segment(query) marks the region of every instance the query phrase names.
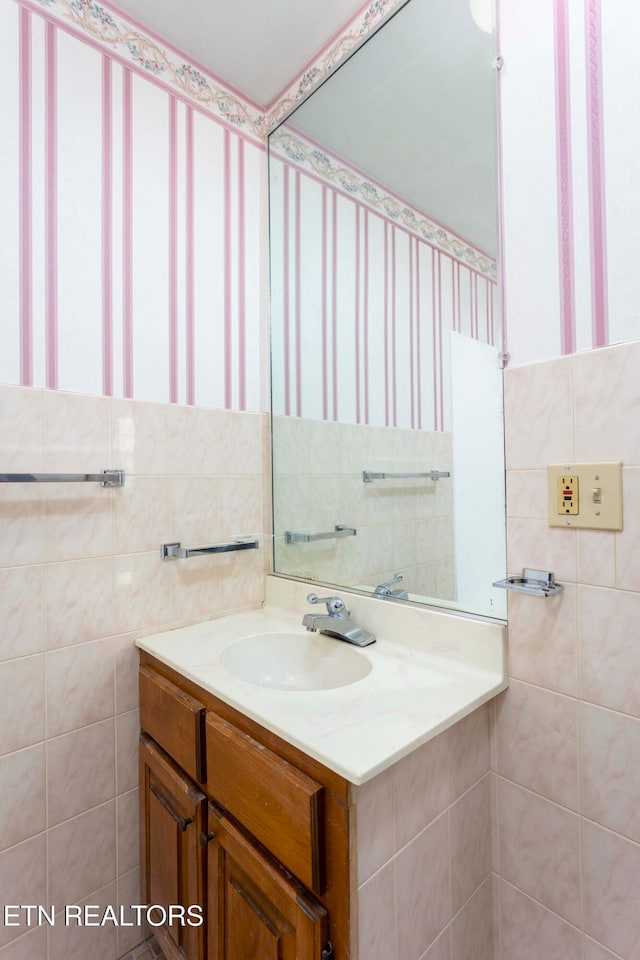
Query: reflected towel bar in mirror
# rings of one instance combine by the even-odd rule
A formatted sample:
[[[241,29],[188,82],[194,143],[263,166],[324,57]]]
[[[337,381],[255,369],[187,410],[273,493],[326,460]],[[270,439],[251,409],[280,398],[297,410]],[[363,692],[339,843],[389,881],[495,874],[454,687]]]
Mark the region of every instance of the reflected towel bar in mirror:
[[[180,542],[161,544],[161,558],[164,560],[179,559],[188,559],[192,557],[225,553],[259,548],[259,540],[238,540],[230,543],[194,548],[185,548],[181,546]]]
[[[0,482],[5,483],[78,482],[97,482],[104,487],[122,487],[125,482],[125,474],[123,470],[113,469],[107,469],[95,474],[81,473],[0,473]]]
[[[285,531],[285,543],[290,544],[292,543],[303,542],[307,543],[321,540],[342,538],[357,535],[357,530],[346,525],[336,525],[333,531],[323,532],[314,534]]]
[[[512,591],[523,593],[534,596],[546,597],[555,595],[563,591],[564,587],[555,581],[553,572],[528,568],[524,568],[520,577],[515,576],[494,582],[493,586]]]
[[[364,470],[362,476],[363,482],[367,483],[376,480],[401,479],[428,479],[436,481],[442,478],[450,477],[450,472],[434,470],[426,472],[413,472],[401,473],[379,472],[368,471]]]

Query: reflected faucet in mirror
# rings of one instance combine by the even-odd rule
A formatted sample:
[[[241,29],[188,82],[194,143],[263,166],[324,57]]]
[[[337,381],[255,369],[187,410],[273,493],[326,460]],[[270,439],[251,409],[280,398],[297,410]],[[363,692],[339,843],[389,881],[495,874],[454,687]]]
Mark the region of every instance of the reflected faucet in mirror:
[[[401,581],[404,579],[403,574],[398,572],[389,580],[377,585],[373,595],[386,598],[409,599],[407,591],[402,589],[391,590],[393,584]]]
[[[361,647],[374,643],[377,639],[373,634],[356,624],[351,619],[350,612],[341,598],[337,596],[321,597],[312,592],[306,597],[310,604],[326,603],[326,614],[305,613],[301,624],[310,632],[316,632],[348,642]]]

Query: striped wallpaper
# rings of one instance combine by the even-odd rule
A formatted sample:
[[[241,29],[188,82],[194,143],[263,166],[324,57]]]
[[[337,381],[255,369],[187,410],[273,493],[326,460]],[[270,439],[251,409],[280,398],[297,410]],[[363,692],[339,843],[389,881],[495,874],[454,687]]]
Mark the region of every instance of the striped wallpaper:
[[[0,0],[0,65],[3,148],[0,152],[0,382],[256,411],[267,407],[266,206],[264,135],[272,122],[327,74],[397,3],[393,0],[364,9],[275,103],[264,109],[248,101],[108,6],[89,0]],[[633,229],[640,216],[640,193],[636,172],[635,91],[640,83],[640,67],[633,40],[640,29],[640,8],[634,0],[543,0],[533,8],[527,0],[507,0],[500,7],[503,229],[503,285],[510,363],[523,363],[639,337],[640,272],[631,267]],[[442,424],[447,420],[438,382],[427,390],[428,355],[415,355],[408,388],[397,364],[405,343],[417,343],[417,298],[442,289],[443,337],[466,298],[466,274],[449,252],[436,248],[431,269],[424,241],[395,225],[387,227],[387,263],[413,263],[413,326],[395,318],[403,336],[389,340],[394,318],[387,299],[387,340],[376,332],[372,339],[388,349],[383,413],[371,388],[373,374],[364,361],[365,241],[375,246],[380,217],[369,208],[354,204],[352,238],[358,237],[361,268],[357,275],[360,318],[346,337],[358,338],[359,367],[346,389],[352,398],[335,401],[355,419],[395,417],[404,422]],[[327,415],[332,416],[342,352],[328,353]],[[345,197],[336,200],[337,223],[350,208]],[[296,365],[289,371],[289,395],[296,398]],[[333,224],[333,202],[327,185],[327,224]],[[458,280],[449,274],[460,273],[460,305],[454,308]],[[289,348],[300,351],[293,324]],[[333,350],[330,325],[325,345]]]
[[[88,37],[80,39],[75,30],[26,4],[5,0],[0,3],[0,66],[3,94],[0,103],[3,145],[0,157],[0,228],[2,327],[0,381],[65,390],[254,411],[264,409],[265,299],[265,164],[263,143],[217,118],[190,99],[161,85],[114,53],[108,55]]]
[[[450,331],[457,331],[486,343],[500,343],[496,302],[495,263],[441,228],[425,229],[425,219],[404,208],[406,222],[415,224],[414,230],[379,210],[374,202],[364,202],[357,194],[371,195],[372,184],[367,191],[355,189],[356,174],[351,171],[347,191],[303,167],[304,150],[299,148],[292,152],[296,158],[270,153],[272,270],[271,274],[273,377],[274,413],[342,422],[442,431],[450,428]],[[322,170],[331,170],[334,161],[328,159]],[[430,232],[432,240],[424,239],[423,232]]]
[[[633,264],[633,238],[640,213],[640,187],[636,171],[640,138],[631,118],[635,115],[640,76],[636,39],[640,32],[640,5],[634,0],[542,0],[533,7],[527,0],[509,0],[500,5],[500,46],[504,59],[501,82],[504,275],[508,347],[512,363],[524,363],[640,338],[637,304],[640,300],[640,273]]]

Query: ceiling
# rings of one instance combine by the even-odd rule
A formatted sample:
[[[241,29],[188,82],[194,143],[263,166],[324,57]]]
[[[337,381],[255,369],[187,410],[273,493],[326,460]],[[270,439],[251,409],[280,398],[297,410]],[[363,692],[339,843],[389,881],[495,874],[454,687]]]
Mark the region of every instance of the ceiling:
[[[116,7],[159,35],[261,107],[269,106],[304,69],[307,65],[365,5],[362,0],[323,0],[315,3],[304,0],[237,0],[224,3],[219,0],[116,0]]]

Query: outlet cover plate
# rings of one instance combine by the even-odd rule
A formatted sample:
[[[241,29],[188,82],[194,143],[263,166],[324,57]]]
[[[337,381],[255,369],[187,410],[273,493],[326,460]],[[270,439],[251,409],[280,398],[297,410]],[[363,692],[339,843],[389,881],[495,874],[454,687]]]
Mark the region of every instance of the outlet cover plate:
[[[622,463],[618,461],[605,462],[552,464],[548,466],[548,509],[549,525],[556,527],[597,529],[608,530],[622,530]],[[569,516],[559,511],[558,484],[564,476],[578,477],[578,513]]]

